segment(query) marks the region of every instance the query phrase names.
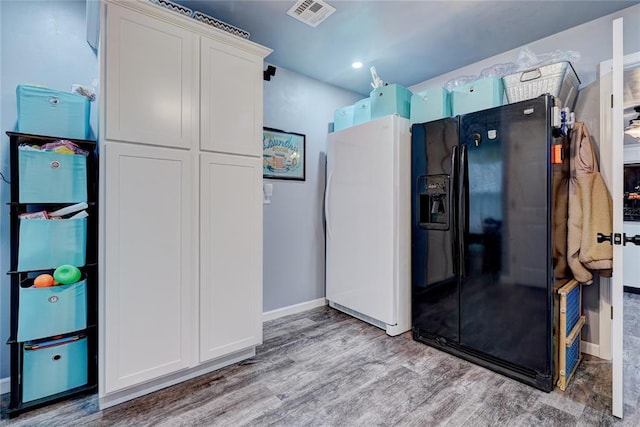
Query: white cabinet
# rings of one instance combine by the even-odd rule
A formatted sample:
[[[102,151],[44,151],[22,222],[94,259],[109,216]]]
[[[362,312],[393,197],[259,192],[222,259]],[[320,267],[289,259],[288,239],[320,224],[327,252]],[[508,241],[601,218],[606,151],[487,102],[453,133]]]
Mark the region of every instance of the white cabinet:
[[[105,86],[106,108],[106,139],[185,148],[191,147],[197,140],[197,85],[198,81],[197,58],[197,46],[198,36],[184,28],[172,24],[113,4],[109,4],[106,28],[106,77],[109,83]]]
[[[192,192],[192,169],[190,153],[180,150],[116,143],[109,143],[105,149],[107,186],[104,202],[108,233],[105,239],[107,267],[103,282],[105,303],[103,307],[106,381],[104,385],[107,393],[186,368],[192,364],[194,358],[192,309],[193,283],[197,276],[192,270],[191,230],[193,197]]]
[[[261,139],[262,127],[262,103],[251,102],[257,99],[262,99],[263,83],[262,79],[256,79],[255,75],[262,75],[263,60],[251,52],[241,51],[218,41],[203,36],[201,40],[201,115],[203,119],[201,123],[201,146],[202,150],[258,156],[262,156],[262,146],[254,142]]]
[[[624,259],[623,266],[623,285],[629,287],[640,288],[640,247],[632,244],[626,244],[623,249],[623,255]],[[625,222],[623,228],[627,237],[632,237],[636,235],[640,235],[640,223],[636,222]]]
[[[104,408],[255,355],[255,348],[262,340],[262,63],[270,50],[145,1],[102,0],[101,109],[100,128],[107,130],[100,140],[101,160],[100,271],[100,333],[102,338],[99,360],[100,406]]]
[[[201,154],[200,231],[200,360],[204,361],[260,343],[262,339],[262,291],[254,284],[262,282],[262,159],[220,154]]]

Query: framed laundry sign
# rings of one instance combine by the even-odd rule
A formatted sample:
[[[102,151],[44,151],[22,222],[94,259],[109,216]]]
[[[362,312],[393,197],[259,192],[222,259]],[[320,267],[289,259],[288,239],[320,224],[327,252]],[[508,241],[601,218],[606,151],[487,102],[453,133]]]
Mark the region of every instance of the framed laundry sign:
[[[281,130],[265,127],[263,130],[263,177],[267,178],[305,181],[305,175],[306,139],[305,135],[293,132],[286,132]]]

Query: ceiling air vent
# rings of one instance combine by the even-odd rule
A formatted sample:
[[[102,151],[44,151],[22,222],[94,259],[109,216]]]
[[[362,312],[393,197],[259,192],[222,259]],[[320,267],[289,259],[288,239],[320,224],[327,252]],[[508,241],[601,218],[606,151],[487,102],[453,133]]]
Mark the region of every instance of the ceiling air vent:
[[[335,12],[335,8],[320,0],[301,0],[296,2],[287,13],[288,15],[301,21],[310,26],[315,28],[329,16]]]

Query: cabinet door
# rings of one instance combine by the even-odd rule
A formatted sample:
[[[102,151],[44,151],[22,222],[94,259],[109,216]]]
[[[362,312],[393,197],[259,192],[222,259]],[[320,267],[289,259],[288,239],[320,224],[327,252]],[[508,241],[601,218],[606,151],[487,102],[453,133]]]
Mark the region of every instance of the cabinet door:
[[[200,360],[204,361],[261,343],[262,339],[262,167],[260,159],[218,154],[201,154],[201,192],[200,207],[201,211],[200,290]]]
[[[624,245],[623,252],[624,259],[623,270],[623,285],[636,288],[640,288],[640,267],[639,263],[640,259],[640,247],[632,244]],[[625,234],[629,237],[640,235],[640,223],[625,222],[623,228]]]
[[[106,85],[106,139],[183,148],[189,148],[197,144],[197,79],[197,36],[180,27],[113,4],[108,4],[106,18],[106,68],[105,73]]]
[[[188,151],[114,143],[106,143],[106,150],[104,236],[104,300],[102,304],[104,315],[105,392],[109,393],[189,367],[195,360],[193,293],[196,278],[192,271],[191,226],[195,222],[192,204],[192,159]]]
[[[201,149],[204,150],[262,157],[262,110],[263,102],[262,57],[242,51],[235,47],[203,37],[201,41]]]

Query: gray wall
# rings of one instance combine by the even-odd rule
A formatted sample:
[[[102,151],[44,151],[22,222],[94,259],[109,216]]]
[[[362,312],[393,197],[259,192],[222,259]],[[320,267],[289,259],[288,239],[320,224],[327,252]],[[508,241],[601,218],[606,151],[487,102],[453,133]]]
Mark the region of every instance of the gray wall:
[[[327,123],[333,121],[333,109],[355,102],[360,96],[288,71],[278,67],[277,75],[269,82],[265,82],[265,126],[307,134],[307,179],[303,182],[269,180],[275,187],[271,205],[265,205],[265,305],[265,311],[324,297],[324,252],[321,207],[324,184],[324,155],[326,143]],[[17,118],[15,90],[17,84],[37,84],[60,90],[68,90],[75,83],[97,87],[99,70],[97,57],[86,42],[85,0],[38,1],[0,0],[0,95],[0,171],[9,178],[8,138],[4,132],[14,130]],[[1,344],[7,341],[9,330],[9,277],[3,273],[9,270],[9,211],[6,205],[10,197],[8,185],[0,183],[0,340]],[[8,346],[0,344],[0,379],[9,376]],[[93,129],[97,130],[97,104],[92,104],[91,123]]]
[[[72,83],[97,87],[98,77],[98,61],[95,54],[86,42],[85,0],[36,1],[0,0],[0,171],[9,178],[8,138],[4,132],[15,130],[17,115],[15,89],[18,84],[36,84],[59,90],[71,90]],[[10,186],[0,181],[0,379],[9,376],[9,351],[5,344],[9,331],[9,277],[4,273],[10,269],[9,235],[9,210],[6,204],[10,198]],[[97,118],[95,104],[92,103],[91,126],[96,129]]]
[[[266,126],[302,133],[307,135],[307,178],[305,182],[268,180],[274,187],[272,203],[264,206],[264,310],[268,311],[324,297],[324,235],[322,225],[322,197],[324,186],[324,154],[326,150],[327,123],[332,121],[333,109],[358,101],[362,96],[330,86],[278,67],[277,73],[270,82],[265,82],[265,97],[264,122]],[[85,41],[85,0],[38,1],[0,0],[0,169],[7,177],[9,172],[6,131],[13,130],[16,122],[15,87],[21,83],[36,83],[59,89],[67,89],[74,83],[96,85],[98,74],[98,61]],[[528,45],[538,54],[559,49],[580,51],[583,58],[575,67],[585,87],[596,81],[597,64],[611,56],[611,15]],[[9,186],[0,184],[0,378],[8,377],[8,348],[5,344],[8,334],[9,278],[3,273],[9,269],[9,247],[8,214]],[[444,84],[449,79],[460,75],[478,73],[487,66],[500,62],[515,61],[517,49],[413,86],[413,91]],[[614,15],[625,17],[625,53],[640,51],[640,6],[634,6]],[[96,110],[92,104],[92,127],[96,130]],[[595,120],[592,134],[598,136]]]
[[[327,129],[328,123],[333,121],[333,111],[337,108],[351,104],[360,99],[360,95],[334,87],[292,72],[278,66],[276,74],[269,82],[264,81],[264,126],[299,133],[306,134],[306,178],[305,182],[265,179],[265,183],[273,184],[273,194],[270,205],[264,205],[264,312],[325,297],[324,278],[324,236],[322,212],[325,180],[325,160]]]
[[[566,51],[570,50],[580,52],[581,59],[572,63],[583,86],[592,83],[596,80],[600,62],[611,59],[612,53],[612,20],[619,17],[624,17],[624,50],[626,55],[640,50],[640,4],[615,13],[572,28],[526,45],[536,54],[548,53],[557,50]],[[427,88],[444,86],[446,82],[453,78],[465,75],[478,75],[483,69],[496,64],[511,62],[517,62],[518,55],[523,46],[458,69],[434,78],[419,83],[410,87],[413,92],[418,92]]]
[[[624,53],[628,54],[640,51],[640,4],[567,30],[526,45],[536,54],[542,54],[560,50],[566,51],[570,50],[579,52],[581,56],[580,60],[572,63],[581,82],[581,89],[575,109],[577,119],[586,123],[595,144],[600,145],[600,119],[599,104],[600,100],[598,75],[600,62],[611,59],[612,53],[612,20],[620,17],[624,17]],[[511,62],[517,63],[518,55],[522,47],[520,47],[423,82],[410,87],[414,93],[428,88],[443,86],[451,79],[465,75],[479,75],[482,70],[495,64]],[[582,336],[585,341],[599,345],[599,283],[596,278],[593,285],[583,287],[583,311],[588,319]]]

